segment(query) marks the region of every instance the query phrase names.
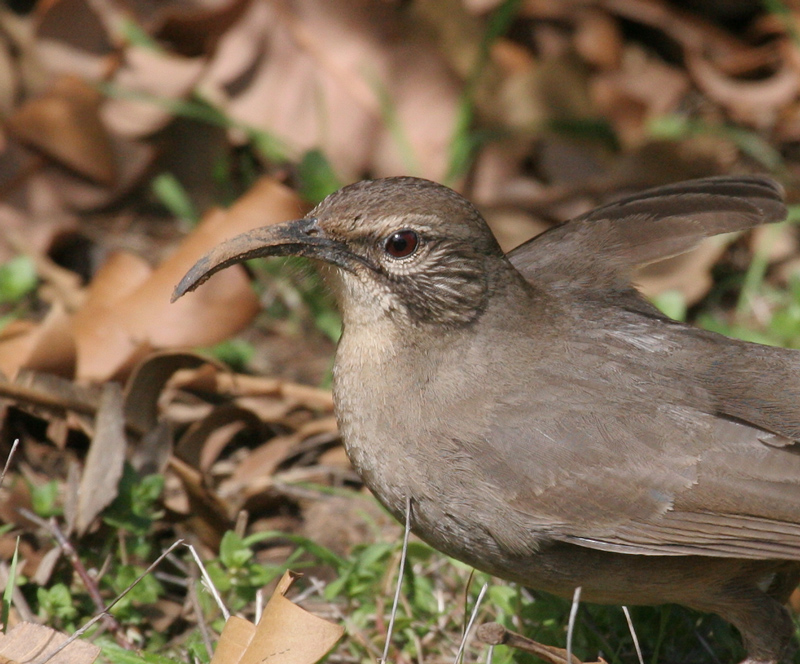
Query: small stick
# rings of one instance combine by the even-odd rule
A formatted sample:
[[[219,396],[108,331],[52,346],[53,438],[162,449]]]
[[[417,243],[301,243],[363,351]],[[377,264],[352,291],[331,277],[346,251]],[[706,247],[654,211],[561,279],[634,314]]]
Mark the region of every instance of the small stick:
[[[226,623],[230,617],[230,613],[224,604],[221,597],[218,592],[206,570],[203,563],[194,547],[190,544],[184,545],[188,548],[196,563],[199,568],[205,584],[220,609],[220,610]]]
[[[14,440],[2,471],[0,474],[0,486],[2,486],[3,481],[18,447],[19,443],[19,438]]]
[[[484,643],[491,646],[504,645],[528,652],[551,664],[582,664],[578,658],[573,655],[569,660],[564,649],[539,643],[507,629],[498,623],[485,623],[479,627],[475,636]]]
[[[468,636],[477,616],[478,611],[488,588],[488,583],[485,583],[482,588],[479,594],[465,630],[458,650],[454,660],[454,664],[458,664],[460,658],[464,650]]]
[[[626,606],[621,606],[626,619],[633,641],[639,663],[640,664],[644,664],[643,656],[641,651],[640,646],[637,635],[635,631],[628,607]]]
[[[70,644],[81,636],[100,620],[105,616],[109,616],[108,612],[151,572],[156,568],[167,555],[179,545],[183,543],[182,538],[175,542],[166,550],[140,575],[109,604],[104,608],[102,612],[97,614],[74,633],[43,660],[36,664],[45,664]]]
[[[567,646],[566,650],[567,656],[567,661],[572,661],[572,642],[575,623],[579,606],[580,598],[582,587],[578,585],[574,592],[573,600],[569,615],[567,635]]]
[[[121,624],[112,616],[106,613],[104,601],[96,580],[86,569],[71,541],[66,537],[59,527],[55,519],[45,520],[26,508],[19,508],[19,513],[27,519],[49,531],[79,577],[104,624],[114,635],[115,639],[120,646],[128,650],[133,650],[134,646],[125,636]]]
[[[383,654],[380,660],[381,664],[385,664],[387,660],[395,618],[400,597],[406,559],[408,543],[410,533],[411,513],[411,498],[406,496],[406,514],[405,529],[396,589],[391,612]]]

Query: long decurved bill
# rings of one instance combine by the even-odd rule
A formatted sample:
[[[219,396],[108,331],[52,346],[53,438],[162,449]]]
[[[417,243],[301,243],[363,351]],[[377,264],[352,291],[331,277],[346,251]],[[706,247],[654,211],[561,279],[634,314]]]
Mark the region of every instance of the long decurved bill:
[[[215,273],[234,264],[258,257],[296,255],[324,260],[344,267],[348,257],[352,258],[344,245],[325,236],[318,226],[316,219],[308,218],[258,228],[236,236],[217,246],[198,260],[182,279],[173,292],[171,300],[173,302],[188,292],[194,290]]]

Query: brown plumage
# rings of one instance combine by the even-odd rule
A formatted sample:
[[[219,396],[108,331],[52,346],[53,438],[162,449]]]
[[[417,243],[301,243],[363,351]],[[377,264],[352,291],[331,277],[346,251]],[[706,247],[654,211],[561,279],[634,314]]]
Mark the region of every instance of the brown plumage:
[[[667,319],[641,297],[629,283],[634,267],[689,250],[705,237],[784,219],[782,192],[772,180],[759,177],[723,177],[662,187],[607,205],[557,227],[504,255],[476,208],[453,191],[423,179],[395,178],[357,183],[328,197],[304,220],[256,230],[225,243],[199,261],[176,289],[177,298],[223,267],[253,256],[296,254],[327,261],[343,315],[344,329],[334,367],[336,410],[348,456],[366,484],[397,518],[404,518],[406,496],[412,500],[412,530],[439,550],[498,576],[568,597],[578,585],[587,601],[627,604],[679,603],[723,616],[741,631],[750,662],[777,662],[786,654],[793,628],[784,604],[800,576],[800,353],[733,340]]]

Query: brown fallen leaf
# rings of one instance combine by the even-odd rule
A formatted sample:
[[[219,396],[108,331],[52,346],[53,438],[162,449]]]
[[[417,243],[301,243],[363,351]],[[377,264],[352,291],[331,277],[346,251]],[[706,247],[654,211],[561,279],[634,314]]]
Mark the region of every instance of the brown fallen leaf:
[[[709,98],[722,106],[739,122],[762,128],[771,127],[776,121],[779,113],[796,98],[800,89],[800,73],[787,58],[771,76],[762,80],[737,80],[725,74],[700,52],[687,52],[686,57],[686,66],[698,86]]]
[[[620,68],[597,75],[590,82],[590,91],[599,111],[610,120],[623,143],[628,146],[638,146],[649,140],[648,121],[652,119],[675,111],[691,89],[689,79],[685,71],[672,66],[649,54],[643,48],[630,44],[625,50],[625,55]]]
[[[41,323],[24,320],[13,321],[0,332],[0,371],[6,376],[13,379],[21,369],[47,372],[66,377],[70,376],[74,373],[76,351],[70,328],[70,319],[61,303],[55,303]]]
[[[22,622],[11,629],[7,634],[0,636],[0,661],[10,664],[34,664],[45,661],[49,664],[92,664],[99,655],[101,651],[100,647],[83,640],[74,640],[55,655],[48,659],[49,655],[58,649],[69,637],[64,634],[44,625]]]
[[[159,412],[158,403],[164,387],[172,376],[179,370],[207,365],[214,362],[208,358],[194,353],[167,351],[151,354],[134,369],[125,386],[124,395],[126,423],[136,431],[143,434],[155,428],[159,421]]]
[[[292,191],[270,178],[262,178],[228,210],[212,210],[171,256],[144,279],[144,268],[137,267],[134,260],[126,264],[137,287],[118,286],[125,273],[98,273],[89,288],[89,300],[73,319],[73,330],[78,356],[76,374],[81,379],[106,380],[112,376],[129,371],[154,348],[205,346],[220,342],[237,332],[250,322],[259,310],[258,301],[242,269],[222,271],[209,282],[209,287],[174,304],[170,303],[171,292],[182,276],[201,255],[224,239],[253,228],[301,216],[305,208]]]
[[[6,127],[10,133],[23,143],[39,151],[55,161],[89,179],[107,186],[113,185],[117,177],[116,166],[108,132],[100,118],[101,97],[97,91],[78,77],[66,75],[57,79],[52,87],[46,94],[32,99],[17,109],[6,121]]]
[[[136,138],[149,135],[162,128],[174,118],[174,110],[168,102],[184,98],[195,86],[203,73],[207,63],[204,58],[189,58],[141,46],[129,46],[125,51],[123,66],[116,73],[111,83],[118,89],[117,94],[107,99],[101,110],[102,117],[109,128],[115,133],[123,137]]]
[[[256,631],[256,625],[245,619],[232,615],[227,620],[221,633],[210,664],[236,664],[240,662]]]
[[[153,30],[158,41],[170,43],[177,52],[188,57],[198,56],[212,52],[220,38],[238,21],[252,0],[227,0],[206,8],[202,6],[194,6],[187,10],[179,5],[170,7],[157,16],[156,21],[157,27]],[[154,8],[148,7],[148,15]]]
[[[118,384],[109,382],[104,385],[97,414],[95,420],[95,430],[85,462],[79,490],[76,517],[74,526],[79,535],[84,534],[95,519],[117,496],[119,480],[122,476],[125,458],[126,442],[122,392]]]
[[[216,408],[207,416],[191,424],[175,445],[175,455],[193,467],[206,473],[235,435],[246,428],[259,429],[262,421],[251,411],[228,403]],[[258,471],[265,474],[271,473],[269,468],[263,468]]]
[[[307,612],[284,596],[298,575],[288,570],[282,578],[264,610],[261,620],[253,630],[236,623],[231,632],[232,643],[219,644],[224,654],[239,655],[238,659],[222,659],[215,654],[211,664],[315,664],[327,653],[344,634],[344,628]]]
[[[427,30],[410,30],[405,25],[410,16],[391,3],[377,3],[366,0],[301,0],[297,2],[254,2],[239,22],[220,41],[215,58],[200,88],[238,123],[264,130],[278,139],[289,158],[297,158],[312,148],[321,149],[342,179],[351,180],[367,170],[379,176],[414,171],[419,175],[441,180],[446,174],[449,142],[456,118],[459,92],[456,79]]]
[[[188,509],[184,513],[188,515],[187,526],[203,543],[216,551],[225,532],[232,529],[234,525],[229,513],[228,505],[206,486],[201,472],[193,468],[178,458],[174,456],[169,460],[169,473],[178,478],[186,495],[176,496],[174,500],[166,499],[164,504],[170,509],[176,509],[180,514],[180,509],[186,501]]]
[[[39,186],[43,189],[49,188],[51,197],[63,207],[75,211],[93,211],[111,204],[132,191],[148,173],[158,156],[158,149],[153,145],[131,140],[112,134],[110,140],[114,156],[117,175],[114,185],[110,187],[81,178],[64,169],[47,169],[31,177],[31,186],[35,180],[44,180]]]

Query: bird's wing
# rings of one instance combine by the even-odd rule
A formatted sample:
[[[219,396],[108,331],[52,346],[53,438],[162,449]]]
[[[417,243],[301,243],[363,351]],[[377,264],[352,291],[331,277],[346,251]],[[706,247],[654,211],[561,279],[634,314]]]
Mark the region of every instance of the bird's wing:
[[[766,432],[742,423],[654,403],[641,412],[629,411],[624,415],[608,412],[619,406],[609,402],[596,404],[595,412],[582,408],[551,408],[552,417],[541,417],[534,423],[509,411],[502,414],[503,422],[491,433],[492,451],[481,460],[488,478],[504,478],[499,488],[510,508],[529,517],[530,533],[546,532],[549,538],[603,550],[642,555],[697,555],[759,559],[800,559],[800,450],[798,444],[772,445]],[[535,540],[526,538],[525,528],[511,532],[499,525],[493,536],[508,549],[520,553]],[[529,436],[526,451],[512,452],[518,445],[508,439],[524,432]]]
[[[483,435],[481,449],[472,450],[488,482],[494,482],[503,502],[513,510],[507,521],[514,529],[498,522],[493,537],[511,551],[522,552],[536,546],[535,533],[593,548],[645,555],[702,555],[764,559],[800,559],[800,423],[800,354],[738,342],[676,324],[646,321],[636,314],[607,313],[606,327],[598,333],[599,315],[585,309],[584,329],[570,340],[565,330],[552,345],[550,353],[565,352],[564,362],[549,361],[510,377],[490,398],[494,410]],[[503,363],[506,374],[524,363],[515,357]],[[518,515],[525,515],[529,527],[520,526]]]
[[[606,288],[628,283],[632,272],[636,267],[683,253],[692,249],[703,239],[718,234],[744,230],[758,225],[780,221],[786,217],[782,188],[771,178],[756,176],[724,176],[697,180],[655,188],[602,206],[553,228],[512,250],[507,257],[526,279],[551,286]]]

